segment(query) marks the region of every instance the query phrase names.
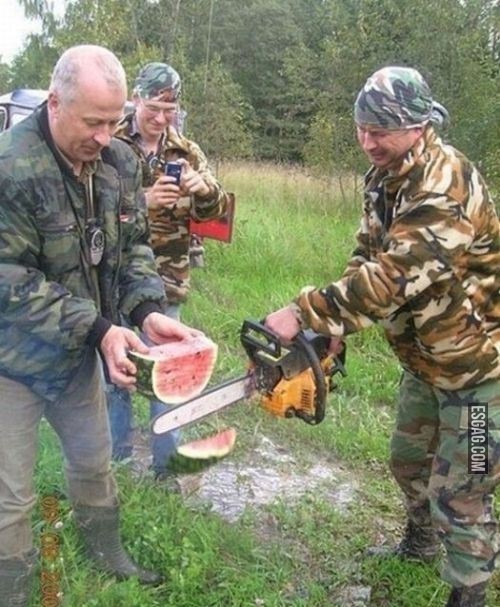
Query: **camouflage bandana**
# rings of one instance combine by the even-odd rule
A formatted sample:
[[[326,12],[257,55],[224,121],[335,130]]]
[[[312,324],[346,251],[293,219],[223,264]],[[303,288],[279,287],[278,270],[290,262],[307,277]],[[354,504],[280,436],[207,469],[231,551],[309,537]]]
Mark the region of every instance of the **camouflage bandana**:
[[[179,74],[170,66],[164,63],[156,62],[148,64],[141,69],[135,81],[134,93],[145,99],[149,99],[158,97],[162,97],[161,101],[176,102],[181,93],[181,80]]]
[[[359,93],[354,106],[354,118],[357,125],[378,127],[391,130],[408,129],[423,126],[429,122],[441,125],[447,124],[449,114],[443,106],[433,101],[429,86],[419,72],[412,68],[389,66],[379,70],[369,77],[364,86]]]

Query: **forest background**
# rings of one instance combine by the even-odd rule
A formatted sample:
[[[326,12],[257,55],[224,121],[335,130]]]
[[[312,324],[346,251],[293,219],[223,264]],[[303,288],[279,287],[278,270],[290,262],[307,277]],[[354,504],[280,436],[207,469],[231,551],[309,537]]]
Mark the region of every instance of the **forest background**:
[[[247,364],[238,337],[243,318],[259,318],[290,301],[304,283],[323,285],[340,274],[353,246],[360,205],[359,179],[367,165],[356,145],[352,116],[353,100],[369,74],[385,64],[409,65],[418,68],[430,83],[435,98],[448,108],[452,122],[443,135],[478,164],[498,198],[500,184],[500,2],[490,0],[68,0],[64,15],[57,19],[48,0],[18,0],[28,13],[43,19],[42,34],[33,34],[10,64],[0,63],[0,95],[18,87],[47,88],[52,68],[62,51],[76,43],[98,43],[115,51],[126,68],[130,90],[139,67],[150,61],[167,61],[179,71],[183,81],[182,104],[187,114],[186,131],[218,166],[221,183],[237,196],[235,235],[231,245],[207,241],[207,270],[193,272],[194,288],[182,316],[189,325],[203,328],[220,346],[215,381],[235,376]],[[60,496],[60,558],[55,565],[67,606],[91,607],[132,605],[143,607],[331,607],[369,604],[375,607],[435,607],[443,605],[449,589],[439,578],[438,566],[364,559],[366,546],[393,542],[402,534],[403,512],[399,493],[385,463],[395,413],[399,368],[380,332],[370,329],[349,338],[347,374],[330,398],[325,422],[318,427],[264,416],[258,407],[235,407],[205,422],[214,430],[227,423],[238,429],[238,444],[231,457],[208,470],[207,486],[222,490],[224,508],[231,502],[234,487],[254,489],[250,481],[269,478],[272,489],[284,487],[283,498],[246,510],[241,519],[231,524],[156,486],[146,473],[138,479],[126,467],[118,469],[123,535],[128,550],[139,563],[167,573],[168,583],[156,589],[143,588],[133,581],[114,583],[105,576],[97,577],[82,553],[71,519],[71,506],[60,491],[64,484],[55,435],[43,424],[36,478],[38,496]],[[148,421],[147,402],[135,397],[139,429],[146,436]],[[39,542],[48,527],[39,504],[33,520]],[[498,571],[490,587],[490,604],[500,604],[500,576]],[[293,491],[282,479],[290,479],[306,490],[295,503]],[[208,432],[203,423],[194,425],[193,431]],[[32,605],[39,605],[40,591],[33,596]],[[183,483],[189,490],[190,474]]]
[[[97,43],[114,50],[126,67],[130,88],[139,67],[150,61],[165,61],[176,67],[183,80],[182,104],[188,114],[186,133],[199,143],[213,162],[238,159],[266,160],[282,163],[302,163],[312,170],[338,178],[341,187],[349,173],[361,174],[366,166],[355,142],[352,118],[352,104],[367,76],[379,67],[390,64],[409,65],[419,69],[430,84],[435,98],[448,108],[452,121],[445,136],[479,165],[492,188],[498,191],[500,176],[500,8],[499,0],[244,0],[67,0],[65,13],[57,19],[50,0],[18,0],[28,16],[38,16],[43,22],[42,33],[29,35],[22,51],[8,64],[0,63],[0,94],[18,87],[47,88],[53,65],[63,50],[77,43]]]

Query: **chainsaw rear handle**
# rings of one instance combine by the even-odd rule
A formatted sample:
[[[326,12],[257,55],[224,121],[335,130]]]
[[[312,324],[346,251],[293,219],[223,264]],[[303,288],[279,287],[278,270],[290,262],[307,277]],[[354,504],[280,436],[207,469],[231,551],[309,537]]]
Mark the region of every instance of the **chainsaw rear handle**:
[[[326,382],[326,378],[315,350],[302,331],[296,335],[294,341],[304,353],[309,361],[314,375],[316,391],[315,406],[315,411],[313,416],[299,410],[295,414],[308,423],[316,425],[323,421],[325,415],[327,395]]]
[[[255,362],[258,352],[264,352],[277,361],[282,357],[282,347],[279,336],[269,329],[262,323],[246,319],[243,323],[240,333],[241,342],[251,361]]]

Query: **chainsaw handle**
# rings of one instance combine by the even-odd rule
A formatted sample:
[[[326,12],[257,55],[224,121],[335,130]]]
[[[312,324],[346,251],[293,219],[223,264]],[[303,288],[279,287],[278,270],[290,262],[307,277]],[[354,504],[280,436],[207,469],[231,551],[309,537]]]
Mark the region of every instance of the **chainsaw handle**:
[[[263,364],[268,367],[277,367],[284,378],[289,379],[292,375],[310,367],[313,373],[316,390],[314,414],[308,413],[299,409],[295,410],[295,415],[310,424],[318,424],[324,419],[327,395],[326,377],[322,367],[319,355],[305,333],[301,331],[297,334],[290,346],[283,345],[279,336],[261,322],[246,319],[243,323],[240,333],[241,342],[247,354],[252,362],[258,365]],[[293,355],[293,347],[296,352],[300,357]]]
[[[256,352],[262,351],[268,354],[275,359],[280,359],[282,354],[282,348],[279,336],[272,331],[262,323],[246,319],[243,323],[240,334],[242,344],[251,360],[255,361]]]
[[[314,376],[316,388],[316,393],[315,412],[314,416],[302,414],[297,410],[296,415],[310,424],[318,424],[324,420],[327,395],[326,383],[326,379],[318,357],[314,349],[302,331],[295,336],[294,341],[304,353],[310,363]]]

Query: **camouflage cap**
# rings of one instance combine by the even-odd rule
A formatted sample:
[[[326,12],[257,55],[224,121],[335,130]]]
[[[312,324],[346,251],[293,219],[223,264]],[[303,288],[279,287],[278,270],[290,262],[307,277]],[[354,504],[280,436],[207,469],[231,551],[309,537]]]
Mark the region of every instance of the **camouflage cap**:
[[[357,125],[372,126],[393,130],[413,128],[425,125],[430,121],[439,124],[444,124],[448,118],[448,113],[443,106],[433,101],[429,86],[420,73],[416,69],[405,67],[389,66],[376,71],[366,82],[357,97],[354,108],[354,118]]]
[[[146,99],[165,95],[165,101],[176,101],[180,95],[181,89],[181,80],[179,75],[175,69],[164,63],[154,62],[146,65],[141,69],[135,81],[134,89],[134,93]]]

